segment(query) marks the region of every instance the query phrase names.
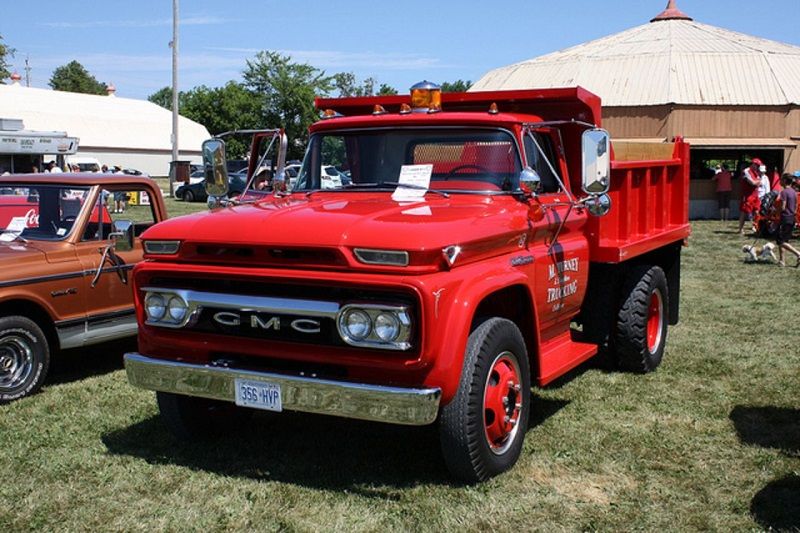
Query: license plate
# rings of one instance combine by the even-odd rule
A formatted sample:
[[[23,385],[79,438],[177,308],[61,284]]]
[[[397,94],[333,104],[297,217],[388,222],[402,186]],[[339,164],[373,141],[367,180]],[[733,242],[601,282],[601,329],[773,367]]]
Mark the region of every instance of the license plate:
[[[236,405],[240,406],[280,412],[282,409],[280,384],[259,382],[235,379],[235,401]]]

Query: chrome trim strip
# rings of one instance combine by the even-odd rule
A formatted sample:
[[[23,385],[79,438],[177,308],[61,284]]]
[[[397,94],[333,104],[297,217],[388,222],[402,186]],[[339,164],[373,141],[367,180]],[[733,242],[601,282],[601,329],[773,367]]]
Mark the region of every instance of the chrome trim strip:
[[[45,282],[79,278],[96,274],[97,269],[90,269],[88,270],[74,271],[72,272],[18,279],[0,282],[0,288],[6,288],[4,287],[23,285]],[[127,264],[113,267],[105,267],[102,269],[103,273],[111,272],[115,272],[119,270],[130,270],[134,268],[135,264]]]
[[[258,312],[278,314],[286,314],[307,317],[321,317],[335,319],[339,310],[339,304],[335,302],[242,295],[207,292],[179,289],[151,287],[145,287],[140,290],[149,293],[159,293],[179,296],[187,304],[188,310],[183,321],[179,322],[152,321],[148,319],[145,324],[149,325],[176,329],[184,327],[192,321],[197,319],[201,310],[206,307],[239,311]]]
[[[64,349],[81,347],[132,336],[136,335],[138,328],[135,312],[131,310],[127,310],[91,316],[87,318],[63,321],[55,324],[60,348]]]
[[[441,393],[440,388],[427,388],[419,389],[372,385],[259,372],[229,368],[162,360],[147,357],[137,353],[127,353],[124,357],[126,371],[130,384],[146,389],[231,402],[235,402],[235,379],[241,379],[280,385],[282,406],[286,410],[298,411],[406,425],[426,425],[434,422],[437,416]]]

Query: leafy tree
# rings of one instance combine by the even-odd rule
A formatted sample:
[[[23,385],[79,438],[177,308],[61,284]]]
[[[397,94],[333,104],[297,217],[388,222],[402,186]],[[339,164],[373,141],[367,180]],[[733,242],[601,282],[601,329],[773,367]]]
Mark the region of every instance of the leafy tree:
[[[187,92],[179,94],[179,104],[180,114],[203,125],[211,132],[216,134],[237,129],[252,129],[276,126],[265,122],[261,110],[261,99],[257,94],[247,89],[244,85],[230,80],[225,86],[217,88],[209,88],[205,86],[196,87]],[[250,146],[250,137],[234,136],[225,139],[228,158],[232,159],[241,158],[245,155]]]
[[[147,97],[147,100],[160,106],[171,111],[172,107],[172,95],[173,97],[172,87],[166,86],[152,94]]]
[[[343,72],[345,73],[339,73],[333,76],[334,83],[335,87],[338,91],[340,97],[350,97],[373,96],[375,93],[376,80],[371,77],[366,78],[363,83],[359,85],[353,73]]]
[[[91,94],[106,94],[107,86],[105,83],[98,82],[96,78],[89,73],[78,61],[73,60],[69,63],[54,70],[49,82],[50,87],[55,90]]]
[[[327,76],[325,72],[305,63],[294,63],[289,56],[269,51],[261,51],[251,60],[247,60],[247,67],[243,74],[245,86],[256,93],[260,99],[262,123],[266,126],[283,126],[290,141],[288,152],[288,159],[302,157],[305,150],[307,131],[308,126],[317,119],[318,115],[314,108],[314,96],[319,95],[328,95],[335,86],[334,76]]]
[[[398,90],[393,87],[386,84],[381,84],[377,92],[377,95],[381,96],[394,95],[398,94]]]
[[[460,79],[453,82],[443,82],[441,85],[442,92],[466,92],[473,83],[470,81],[465,81]]]
[[[0,36],[0,83],[5,83],[1,80],[4,80],[10,76],[9,65],[7,61],[8,56],[14,57],[15,49],[11,48],[4,44],[2,36]]]

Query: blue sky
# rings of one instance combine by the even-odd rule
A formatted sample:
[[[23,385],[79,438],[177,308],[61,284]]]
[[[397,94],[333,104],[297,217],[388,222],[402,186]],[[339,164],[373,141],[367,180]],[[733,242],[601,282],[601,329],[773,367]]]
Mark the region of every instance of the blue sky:
[[[666,0],[495,0],[490,2],[441,0],[437,1],[321,0],[180,0],[180,86],[182,91],[200,84],[215,86],[232,79],[239,80],[246,61],[259,50],[277,50],[331,73],[349,71],[362,78],[370,76],[403,90],[423,78],[439,82],[466,79],[474,81],[491,68],[531,58],[646,23],[666,6]],[[171,83],[171,0],[105,1],[70,0],[23,2],[4,1],[0,32],[6,44],[18,50],[10,63],[24,76],[24,59],[30,58],[32,86],[45,87],[54,68],[75,59],[83,63],[98,80],[115,84],[119,96],[142,98]],[[800,46],[800,0],[678,0],[678,7],[698,21]]]

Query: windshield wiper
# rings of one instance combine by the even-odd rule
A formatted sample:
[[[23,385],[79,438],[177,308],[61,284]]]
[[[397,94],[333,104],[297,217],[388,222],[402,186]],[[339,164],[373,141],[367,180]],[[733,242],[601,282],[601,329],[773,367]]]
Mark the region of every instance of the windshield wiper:
[[[380,182],[376,185],[380,186],[387,185],[419,190],[425,190],[425,191],[441,195],[445,198],[449,198],[449,194],[446,192],[434,189],[419,185],[395,182]]]

